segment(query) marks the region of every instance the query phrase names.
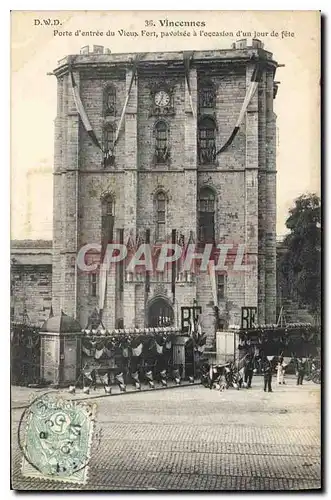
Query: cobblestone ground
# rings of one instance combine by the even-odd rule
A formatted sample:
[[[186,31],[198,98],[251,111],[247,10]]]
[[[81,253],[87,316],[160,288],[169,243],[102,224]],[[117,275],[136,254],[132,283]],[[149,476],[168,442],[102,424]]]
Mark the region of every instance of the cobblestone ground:
[[[49,489],[128,490],[291,490],[320,488],[320,387],[310,382],[297,388],[294,379],[288,380],[286,386],[277,386],[273,380],[274,392],[265,394],[262,389],[262,377],[256,377],[253,381],[254,387],[249,390],[229,390],[222,393],[197,386],[158,391],[94,400],[98,407],[98,411],[87,484],[82,487],[62,483],[22,477],[20,470],[21,456],[17,442],[17,426],[22,413],[20,409],[12,409],[12,484],[14,489],[25,490]]]

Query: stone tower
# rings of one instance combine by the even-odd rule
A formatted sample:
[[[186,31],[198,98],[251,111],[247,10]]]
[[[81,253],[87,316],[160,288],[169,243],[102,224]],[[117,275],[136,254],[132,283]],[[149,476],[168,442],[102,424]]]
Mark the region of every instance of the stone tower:
[[[173,232],[185,242],[212,242],[243,245],[252,268],[245,272],[226,271],[215,277],[220,321],[224,325],[239,324],[242,306],[257,307],[259,324],[274,322],[276,311],[276,186],[275,116],[272,103],[278,88],[274,80],[277,64],[257,39],[249,45],[244,40],[234,44],[230,50],[199,51],[190,53],[170,52],[140,54],[139,61],[135,54],[114,54],[100,48],[62,59],[54,72],[58,81],[57,114],[55,125],[53,270],[53,307],[56,315],[62,307],[85,327],[91,314],[100,304],[99,275],[78,271],[75,261],[79,249],[87,243],[126,242],[148,237],[152,244],[170,240]],[[123,265],[109,270],[103,303],[103,322],[106,328],[155,326],[160,316],[170,323],[179,324],[181,306],[196,303],[202,307],[202,324],[212,345],[215,332],[215,318],[212,288],[209,273],[176,273],[175,286],[171,269],[161,273],[151,273],[148,284],[138,276],[127,273]],[[237,135],[221,154],[216,154],[229,139],[242,108],[257,62],[261,63],[261,72],[257,90],[250,100]],[[94,134],[88,133],[78,112],[72,88],[73,80]]]

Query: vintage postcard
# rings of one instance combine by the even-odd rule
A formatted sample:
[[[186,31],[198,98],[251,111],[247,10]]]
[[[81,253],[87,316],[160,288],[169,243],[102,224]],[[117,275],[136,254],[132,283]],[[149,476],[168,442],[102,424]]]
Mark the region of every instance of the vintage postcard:
[[[13,490],[168,491],[288,491],[321,489],[321,294],[320,91],[321,18],[319,11],[15,11],[11,12],[11,486]]]

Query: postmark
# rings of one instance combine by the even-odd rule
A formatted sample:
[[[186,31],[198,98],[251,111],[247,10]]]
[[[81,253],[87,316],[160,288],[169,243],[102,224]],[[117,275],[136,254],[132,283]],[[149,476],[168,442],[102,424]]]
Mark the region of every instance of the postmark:
[[[20,426],[18,434],[19,442],[23,456],[22,463],[22,476],[82,484],[86,484],[90,454],[90,449],[92,441],[96,411],[96,406],[84,402],[58,399],[52,395],[46,394],[34,400],[22,415],[21,423],[26,419],[25,437],[23,442],[22,435],[22,426]]]

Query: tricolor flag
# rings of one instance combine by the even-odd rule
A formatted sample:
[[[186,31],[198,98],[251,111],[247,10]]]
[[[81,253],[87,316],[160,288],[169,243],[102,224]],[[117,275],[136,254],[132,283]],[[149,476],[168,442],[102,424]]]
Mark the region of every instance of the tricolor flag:
[[[114,142],[113,148],[115,147],[118,140],[120,131],[121,129],[125,114],[129,99],[133,83],[135,80],[139,61],[141,60],[144,55],[145,54],[137,54],[134,61],[133,65],[131,78],[129,86],[124,104],[120,118],[116,132]]]
[[[143,348],[143,344],[141,342],[137,347],[133,348],[132,346],[132,355],[133,357],[137,357],[141,356]]]
[[[161,355],[163,352],[163,345],[160,345],[156,342],[155,341],[157,354]]]
[[[179,236],[177,243],[181,248],[181,254],[178,260],[177,261],[177,280],[181,272],[184,264],[185,258],[185,238],[183,234],[181,233]]]
[[[69,63],[69,72],[70,76],[73,95],[74,100],[77,111],[83,124],[85,129],[95,145],[102,151],[102,148],[96,136],[83,105],[80,96],[74,77],[71,63]]]
[[[101,312],[104,308],[105,299],[107,284],[107,266],[106,264],[102,264],[100,265],[99,276],[99,309]]]
[[[257,63],[253,71],[250,84],[247,89],[243,104],[234,128],[229,138],[220,150],[215,154],[217,155],[223,152],[231,145],[239,130],[244,118],[247,108],[251,101],[255,93],[262,76],[262,68],[261,63]]]
[[[218,307],[217,293],[216,280],[215,269],[215,265],[214,261],[209,261],[208,266],[208,272],[211,285],[211,288],[214,305],[216,307]]]

